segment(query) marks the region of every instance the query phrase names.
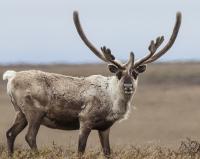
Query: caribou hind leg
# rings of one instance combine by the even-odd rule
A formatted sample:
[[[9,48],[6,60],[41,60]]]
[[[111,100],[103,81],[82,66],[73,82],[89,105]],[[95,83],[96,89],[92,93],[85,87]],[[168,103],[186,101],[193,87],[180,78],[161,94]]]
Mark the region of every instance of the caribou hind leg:
[[[109,137],[110,129],[106,129],[108,130],[100,131],[101,130],[98,131],[100,140],[102,146],[103,152],[106,157],[109,157],[111,152],[110,149]]]
[[[43,118],[45,114],[44,112],[38,111],[34,110],[36,111],[31,110],[33,111],[29,111],[25,113],[28,123],[28,130],[26,135],[25,138],[27,142],[31,149],[32,150],[33,150],[37,152],[38,150],[36,142],[36,137],[41,124]]]
[[[8,150],[8,155],[11,156],[13,152],[14,146],[14,142],[17,136],[27,125],[27,121],[24,114],[20,111],[18,111],[17,114],[16,118],[13,125],[12,126],[6,133],[7,140]]]

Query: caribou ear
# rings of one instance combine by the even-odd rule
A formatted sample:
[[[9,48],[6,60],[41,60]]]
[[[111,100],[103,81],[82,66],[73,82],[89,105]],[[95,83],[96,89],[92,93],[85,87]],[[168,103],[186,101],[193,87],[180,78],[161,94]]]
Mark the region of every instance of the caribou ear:
[[[146,68],[146,65],[141,65],[137,67],[136,70],[138,73],[142,73],[145,72]]]
[[[118,68],[114,65],[110,64],[108,64],[108,68],[111,73],[117,73],[118,72]]]

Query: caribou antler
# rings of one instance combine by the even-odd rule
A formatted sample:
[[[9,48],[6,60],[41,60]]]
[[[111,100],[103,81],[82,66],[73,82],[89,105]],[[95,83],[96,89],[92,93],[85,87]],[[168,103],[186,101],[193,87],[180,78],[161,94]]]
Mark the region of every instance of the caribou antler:
[[[153,56],[157,50],[160,45],[161,45],[164,40],[164,36],[160,36],[162,37],[158,37],[156,40],[156,42],[155,42],[152,40],[148,48],[150,52],[148,55],[143,58],[139,60],[135,63],[134,67],[136,67],[142,64],[152,57],[153,57]]]
[[[98,57],[102,60],[106,62],[112,63],[113,64],[119,68],[120,69],[125,69],[120,63],[116,61],[114,55],[111,54],[111,50],[105,47],[105,46],[101,48],[101,51],[100,51],[97,49],[95,47],[87,38],[82,28],[79,20],[79,16],[77,11],[74,11],[73,16],[74,23],[76,27],[78,33],[81,38],[88,48]]]
[[[181,14],[179,11],[176,16],[176,22],[171,36],[168,42],[160,51],[156,53],[157,49],[160,47],[164,40],[164,38],[163,36],[159,37],[154,41],[152,40],[148,48],[150,52],[149,54],[148,54],[144,57],[140,59],[135,62],[134,61],[133,56],[134,58],[134,54],[132,52],[129,61],[133,61],[132,64],[133,67],[138,67],[139,65],[151,63],[159,58],[163,55],[171,48],[175,41],[179,31],[181,23]],[[96,49],[94,45],[88,40],[82,28],[79,20],[79,16],[77,11],[74,11],[73,15],[74,23],[76,27],[78,33],[81,38],[88,48],[98,57],[102,60],[106,62],[111,63],[118,67],[118,68],[123,70],[127,67],[130,62],[125,63],[127,64],[122,65],[120,62],[116,61],[114,55],[113,56],[110,49],[105,47],[101,47],[101,50]]]
[[[156,51],[161,44],[163,43],[164,39],[164,37],[162,36],[157,38],[155,43],[152,39],[150,46],[149,47],[149,49],[150,53],[146,56],[144,58],[140,59],[135,63],[134,67],[136,67],[142,64],[147,64],[152,62],[156,60],[166,53],[172,46],[174,43],[178,34],[181,23],[181,14],[179,11],[176,16],[176,22],[174,27],[173,32],[168,42],[163,49],[161,49],[157,54]]]

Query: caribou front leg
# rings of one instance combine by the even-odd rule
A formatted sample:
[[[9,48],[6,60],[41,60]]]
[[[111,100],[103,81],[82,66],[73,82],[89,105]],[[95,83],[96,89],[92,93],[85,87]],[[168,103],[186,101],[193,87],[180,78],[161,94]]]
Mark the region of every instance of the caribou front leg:
[[[91,129],[87,127],[83,126],[84,127],[80,127],[79,135],[78,146],[78,155],[81,156],[82,156],[85,151],[86,146],[88,137],[91,131]]]
[[[110,157],[111,151],[110,152],[110,147],[109,138],[110,128],[104,131],[99,131],[101,130],[98,131],[100,140],[102,146],[103,152],[106,157]]]

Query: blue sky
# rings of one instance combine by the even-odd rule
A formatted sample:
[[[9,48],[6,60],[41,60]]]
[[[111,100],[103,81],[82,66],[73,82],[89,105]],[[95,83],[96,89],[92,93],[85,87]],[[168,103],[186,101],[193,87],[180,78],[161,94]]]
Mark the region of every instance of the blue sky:
[[[9,63],[61,63],[88,63],[101,62],[97,57],[93,55],[80,39],[75,29],[72,18],[73,10],[78,10],[82,25],[89,39],[99,48],[104,45],[110,48],[117,59],[123,60],[127,60],[130,51],[134,52],[137,58],[144,56],[148,51],[148,47],[150,40],[155,39],[157,36],[164,35],[167,42],[172,30],[175,20],[176,11],[182,11],[182,26],[178,37],[172,49],[158,61],[181,60],[200,60],[200,0],[170,0],[166,1],[154,0],[149,1],[145,0],[126,0],[122,1],[110,0],[103,0],[99,1],[89,0],[36,0],[32,1],[22,0],[0,0],[0,63],[6,64]]]

